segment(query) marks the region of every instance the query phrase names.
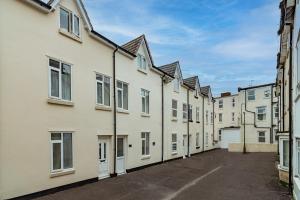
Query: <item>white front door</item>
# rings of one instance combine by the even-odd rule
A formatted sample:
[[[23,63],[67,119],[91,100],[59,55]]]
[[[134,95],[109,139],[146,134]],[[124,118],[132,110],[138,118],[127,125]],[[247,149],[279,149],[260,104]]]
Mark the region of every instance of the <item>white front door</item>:
[[[116,168],[117,174],[121,174],[125,173],[125,138],[123,137],[117,137],[117,155]]]
[[[99,142],[99,175],[99,179],[108,177],[109,175],[109,155],[109,139],[100,139]]]
[[[184,157],[188,155],[188,139],[187,135],[184,135],[183,138],[183,145],[184,153]]]

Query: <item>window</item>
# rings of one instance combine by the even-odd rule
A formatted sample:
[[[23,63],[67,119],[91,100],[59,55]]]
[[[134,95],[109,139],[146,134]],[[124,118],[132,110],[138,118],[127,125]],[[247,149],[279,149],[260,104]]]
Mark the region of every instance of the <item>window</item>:
[[[289,166],[289,141],[287,140],[283,140],[282,147],[283,148],[282,151],[282,166],[286,168],[290,167]]]
[[[297,74],[297,84],[296,82],[298,90],[299,92],[300,86],[300,49],[298,48],[300,48],[299,44],[300,46],[299,42],[300,42],[298,39],[297,44],[297,68],[296,66]]]
[[[150,92],[144,89],[141,89],[142,105],[142,113],[150,114],[149,113],[149,94]]]
[[[187,104],[185,103],[183,103],[183,119],[184,121],[187,120],[187,114],[188,116],[187,112],[188,112],[187,108]]]
[[[219,129],[219,141],[221,141],[222,135],[222,131],[223,130]]]
[[[195,89],[194,95],[197,99],[198,97],[198,89]]]
[[[235,114],[236,113],[232,112],[232,119],[233,123],[235,120]]]
[[[196,122],[200,122],[200,108],[198,107],[196,107]]]
[[[219,108],[222,109],[223,107],[223,100],[221,100],[223,99],[219,100]]]
[[[257,119],[261,121],[264,120],[266,120],[266,106],[260,106],[262,107],[257,107]]]
[[[150,133],[148,132],[143,132],[141,133],[142,145],[142,155],[145,156],[150,155],[150,150],[149,152],[150,144]]]
[[[144,56],[140,54],[138,54],[137,57],[137,63],[139,68],[143,70],[146,70],[147,66],[147,64],[145,56]]]
[[[72,145],[72,133],[51,133],[51,170],[52,172],[61,171],[61,170],[73,168],[73,164]]]
[[[198,131],[196,134],[196,147],[199,147],[200,145],[199,146],[200,142],[200,133]]]
[[[211,120],[210,118],[212,124],[213,122],[213,112],[211,112]]]
[[[110,77],[104,75],[98,74],[96,74],[96,85],[97,89],[96,91],[97,99],[97,104],[108,106],[110,106]]]
[[[173,134],[172,135],[172,153],[177,153],[177,134],[175,133]]]
[[[266,98],[270,98],[271,95],[270,90],[265,90],[264,93],[264,97]]]
[[[173,98],[172,103],[172,116],[173,118],[177,118],[177,100],[174,100]]]
[[[232,98],[232,107],[235,107],[235,98]]]
[[[74,35],[78,36],[80,35],[79,26],[79,17],[66,9],[62,8],[60,8],[60,28],[63,29],[64,29],[69,32],[74,34]]]
[[[118,104],[117,102],[118,108],[120,108],[126,110],[128,110],[128,84],[125,83],[120,81],[117,81],[117,92]]]
[[[49,59],[49,71],[50,69],[49,76],[50,88],[49,95],[50,97],[64,100],[71,101],[71,65],[58,61],[51,59]]]
[[[174,76],[175,78],[173,82],[174,86],[173,84],[174,88],[174,90],[175,92],[179,92],[180,85],[180,81],[179,76],[177,72],[177,70]]]
[[[206,139],[205,144],[208,145],[208,133],[207,131],[205,135]]]
[[[265,131],[259,131],[258,134],[258,142],[263,143],[265,143]]]
[[[298,138],[296,138],[296,154],[297,158],[296,163],[297,161],[297,173],[299,177],[300,174],[300,139]]]
[[[274,109],[274,114],[275,118],[278,118],[279,116],[279,109],[277,105]]]
[[[222,122],[222,113],[219,113],[219,122]]]
[[[248,93],[248,100],[251,101],[251,100],[255,100],[255,90],[248,90],[247,95]]]
[[[208,124],[208,111],[206,109],[206,124]]]
[[[189,121],[192,121],[192,106],[193,105],[189,104],[189,108],[188,113]]]

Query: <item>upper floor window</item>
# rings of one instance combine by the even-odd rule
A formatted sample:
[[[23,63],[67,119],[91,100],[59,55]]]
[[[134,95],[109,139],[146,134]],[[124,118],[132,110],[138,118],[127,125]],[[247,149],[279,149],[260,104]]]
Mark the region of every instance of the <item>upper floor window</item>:
[[[142,154],[143,156],[147,156],[150,155],[150,133],[148,132],[143,132],[141,133],[142,145]]]
[[[208,111],[206,109],[206,124],[208,124]]]
[[[192,106],[193,105],[189,104],[188,114],[189,120],[190,121],[192,121]]]
[[[265,131],[259,131],[258,134],[258,142],[263,143],[265,143]]]
[[[51,59],[50,59],[49,60],[49,72],[50,70],[49,77],[49,85],[50,87],[49,96],[55,98],[64,100],[71,101],[71,65],[55,60]]]
[[[219,122],[222,122],[222,113],[219,113]]]
[[[172,145],[171,143],[172,147],[171,146],[172,149],[172,153],[177,153],[177,134],[175,133],[173,133],[172,136],[171,140],[172,138]]]
[[[210,118],[212,124],[213,122],[213,112],[211,112],[211,120]]]
[[[297,87],[298,91],[297,89],[297,94],[299,94],[300,88],[300,40],[298,40],[297,43],[297,64],[296,69],[297,75],[296,80]]]
[[[177,74],[176,72],[175,77],[175,78],[173,82],[174,86],[173,84],[174,88],[175,93],[176,92],[179,92],[180,84],[180,79],[178,75]]]
[[[150,92],[144,89],[141,89],[142,106],[142,113],[150,114],[149,113],[149,96]]]
[[[232,121],[235,121],[235,114],[236,113],[232,112]]]
[[[187,120],[188,112],[187,104],[185,103],[183,103],[183,120],[186,121]]]
[[[78,16],[74,14],[70,11],[66,9],[62,8],[60,8],[60,28],[66,30],[66,31],[75,35],[78,36],[80,35],[79,26],[80,21]]]
[[[173,98],[172,103],[172,116],[173,118],[177,118],[177,100],[174,100]]]
[[[278,106],[275,106],[274,110],[274,114],[275,118],[278,118],[279,116],[279,110]]]
[[[257,119],[261,121],[264,120],[266,120],[266,106],[259,106],[261,107],[257,107]]]
[[[232,98],[232,107],[235,107],[235,98]]]
[[[137,63],[139,68],[143,70],[146,70],[147,66],[147,64],[145,56],[144,56],[140,54],[138,54],[137,57]]]
[[[200,120],[200,108],[198,107],[196,107],[196,122],[199,122]]]
[[[198,131],[196,134],[196,147],[199,147],[200,145],[200,134]]]
[[[223,100],[221,100],[223,99],[219,100],[219,108],[223,108]]]
[[[110,77],[100,74],[96,74],[96,83],[97,91],[96,89],[97,95],[97,104],[108,106],[110,106]]]
[[[121,81],[117,81],[117,94],[118,104],[117,102],[118,108],[120,108],[126,110],[128,110],[128,84]]]
[[[254,100],[255,100],[255,90],[248,90],[247,94],[248,98],[249,101]]]
[[[270,90],[265,90],[264,93],[264,97],[266,98],[270,98],[271,94]]]

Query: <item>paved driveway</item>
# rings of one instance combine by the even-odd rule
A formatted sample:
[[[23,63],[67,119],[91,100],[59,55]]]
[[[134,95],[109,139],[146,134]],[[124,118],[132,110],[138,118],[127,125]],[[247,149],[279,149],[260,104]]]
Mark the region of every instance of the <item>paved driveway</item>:
[[[278,184],[278,174],[275,168],[275,154],[271,153],[250,153],[244,155],[240,153],[229,153],[224,150],[215,150],[190,157],[192,158],[178,160],[165,163],[113,178],[109,178],[98,182],[67,190],[39,198],[41,200],[77,200],[82,199],[86,200],[113,199],[147,199],[152,200],[161,199],[165,200],[170,199],[178,199],[229,200],[245,200],[247,199],[256,200],[260,199],[265,200],[290,199],[288,195],[287,189]]]

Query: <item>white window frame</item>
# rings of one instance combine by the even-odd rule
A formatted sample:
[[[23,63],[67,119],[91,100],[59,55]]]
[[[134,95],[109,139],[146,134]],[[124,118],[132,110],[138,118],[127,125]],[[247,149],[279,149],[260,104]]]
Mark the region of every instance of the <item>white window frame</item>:
[[[174,92],[175,92],[179,93],[180,87],[180,78],[178,74],[177,69],[174,76],[173,84],[173,88]]]
[[[256,97],[255,90],[253,89],[249,90],[247,90],[247,100],[250,101],[255,101]],[[249,99],[249,97],[253,97],[253,99]],[[253,94],[249,94],[252,93],[253,92]]]
[[[198,107],[196,107],[196,122],[200,122],[200,108]]]
[[[177,137],[177,133],[172,133],[171,138],[171,146],[172,154],[176,154],[178,150],[178,146],[177,143],[178,145],[177,141],[178,141]],[[175,134],[175,139],[176,139],[174,142],[173,137]],[[175,149],[172,148],[175,146]]]
[[[258,121],[265,121],[267,117],[266,114],[267,116],[267,110],[266,112],[267,108],[266,106],[258,106],[256,109],[257,113],[256,111],[256,117]],[[259,109],[261,109],[264,108],[263,112],[264,111],[265,112],[259,113]],[[262,115],[263,117],[263,119],[259,119],[259,115]]]
[[[48,60],[48,96],[53,99],[56,99],[69,102],[72,102],[72,96],[73,92],[72,85],[73,85],[72,80],[72,71],[73,65],[69,63],[62,61],[61,60],[49,57]],[[71,81],[70,88],[70,100],[62,98],[62,65],[64,64],[70,66],[70,77]],[[51,81],[52,80],[51,73],[52,70],[58,72],[59,80],[59,95],[58,97],[54,96],[52,96],[51,91],[52,88]],[[50,65],[50,60],[52,60],[58,62],[59,62],[59,68],[58,68],[51,66]]]
[[[183,110],[182,108],[183,112],[182,110],[183,114],[183,121],[187,121],[188,117],[188,107],[186,103],[183,103]],[[173,114],[172,115],[173,117]]]
[[[269,99],[271,97],[271,93],[270,89],[266,89],[264,92],[264,97],[265,99]]]
[[[144,98],[145,105],[144,103],[145,108],[144,109],[143,107],[143,102],[142,104],[142,113],[147,114],[151,113],[150,112],[150,104],[149,106],[150,102],[150,91],[147,90],[142,88],[141,91],[141,97],[142,103]],[[147,102],[147,98],[148,96],[148,100]],[[143,108],[144,110],[143,112]]]
[[[76,37],[80,37],[80,26],[81,22],[80,21],[80,17],[76,14],[75,14],[70,10],[64,7],[60,6],[60,11],[61,9],[69,13],[69,18],[68,20],[69,28],[67,31],[66,29],[61,27],[61,22],[59,17],[59,28],[65,30],[70,33],[76,36]],[[75,17],[78,18],[78,33],[79,34],[75,33],[74,23],[75,25]],[[59,13],[60,15],[60,12]]]
[[[284,160],[284,142],[287,142],[287,145],[289,145],[289,141],[288,137],[281,137],[279,142],[280,154],[280,167],[281,169],[288,170],[289,168],[289,163],[288,159],[289,155],[288,156],[289,152],[289,151],[288,149],[286,157],[287,159],[287,166],[283,164],[285,163]],[[295,146],[296,150],[296,157],[297,157],[298,154],[297,149],[297,138],[296,140]],[[298,169],[295,169],[296,173],[298,173]],[[297,166],[299,164],[296,164],[296,168]],[[298,160],[296,159],[296,163]]]
[[[105,74],[96,73],[96,104],[98,105],[110,107],[111,103],[110,100],[111,102],[110,94],[111,96],[111,77],[104,75]],[[105,96],[104,89],[105,91],[105,89],[105,78],[109,79],[109,102],[107,106],[104,102]],[[102,103],[99,103],[98,100],[98,83],[102,84]],[[102,76],[102,81],[97,79],[97,76]]]
[[[192,110],[192,106],[190,103],[188,106],[188,120],[191,121],[193,120]]]
[[[150,156],[150,132],[143,132],[141,133],[142,147],[142,156]],[[147,147],[147,142],[148,144],[148,150]],[[143,148],[144,150],[144,155],[143,152]],[[144,138],[143,136],[144,134]],[[143,145],[144,143],[144,147]]]
[[[200,134],[198,131],[196,134],[196,147],[200,147]]]
[[[147,60],[145,56],[141,54],[138,53],[137,58],[137,62],[138,68],[144,71],[148,70],[147,69]]]
[[[223,109],[223,99],[221,99],[218,101],[219,105],[219,109]]]
[[[74,163],[73,158],[74,160],[73,142],[73,132],[68,132],[64,131],[62,132],[50,132],[50,142],[51,148],[50,152],[51,156],[51,173],[55,173],[63,171],[66,171],[74,169]],[[63,148],[64,150],[63,143],[63,135],[66,134],[71,134],[72,136],[72,167],[68,168],[64,168],[64,153]],[[62,168],[53,170],[53,144],[54,144],[59,142],[61,151],[60,149],[61,157],[60,155],[61,161],[61,167]],[[60,140],[52,140],[51,136],[53,135],[51,134],[60,134]]]
[[[257,134],[258,138],[258,143],[266,143],[266,131],[259,131],[257,132],[258,136]],[[261,137],[260,133],[264,133],[263,137],[262,135]],[[265,141],[260,141],[260,139],[263,139]]]
[[[117,105],[118,109],[120,109],[128,111],[129,109],[129,84],[125,82],[118,80],[117,79],[116,89],[117,87]],[[127,109],[125,108],[124,107],[124,85],[127,85]],[[121,98],[122,106],[120,107],[119,108],[118,102],[119,98]],[[117,86],[118,84],[118,82],[122,84],[122,88],[120,88]],[[121,97],[118,95],[119,93],[118,91],[122,92],[121,93]]]
[[[222,113],[219,113],[219,117],[218,115],[219,119],[219,123],[222,123],[223,119],[222,121],[223,116]]]
[[[174,99],[172,99],[172,106],[171,104],[172,108],[172,117],[176,119],[177,119],[178,115],[178,101]],[[175,107],[173,107],[173,101],[175,104],[174,105],[176,105],[176,109]],[[176,115],[173,114],[176,113]]]

